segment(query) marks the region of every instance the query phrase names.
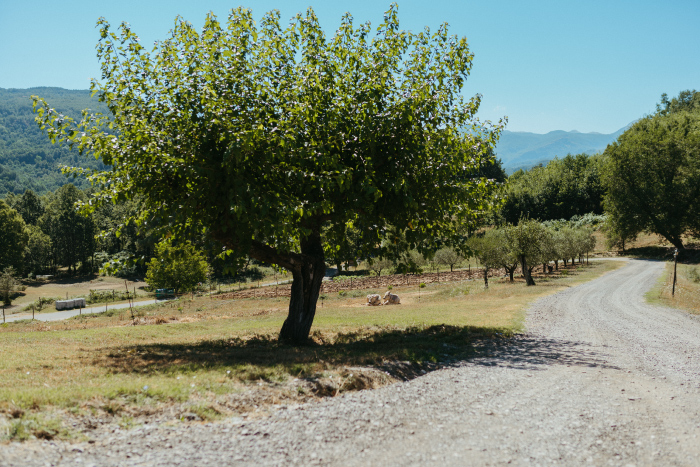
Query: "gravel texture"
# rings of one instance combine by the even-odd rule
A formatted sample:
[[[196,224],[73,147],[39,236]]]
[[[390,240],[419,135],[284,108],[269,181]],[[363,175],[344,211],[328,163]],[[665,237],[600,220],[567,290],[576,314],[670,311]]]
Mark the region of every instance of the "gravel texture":
[[[34,442],[0,445],[0,465],[123,466],[177,465],[190,466],[253,465],[524,465],[700,465],[700,320],[681,311],[647,305],[642,297],[663,271],[664,263],[632,260],[622,268],[534,303],[527,317],[527,333],[501,344],[492,344],[481,350],[479,356],[409,381],[374,390],[363,391],[304,405],[284,407],[265,419],[247,421],[232,418],[219,423],[148,426],[99,435],[92,443]]]

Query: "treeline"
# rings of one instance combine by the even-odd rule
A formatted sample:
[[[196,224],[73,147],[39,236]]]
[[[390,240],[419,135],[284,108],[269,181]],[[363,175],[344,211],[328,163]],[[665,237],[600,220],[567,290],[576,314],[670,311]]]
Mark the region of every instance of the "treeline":
[[[77,205],[88,200],[89,194],[70,183],[53,192],[40,196],[28,189],[21,195],[8,194],[4,200],[0,200],[0,223],[6,227],[6,234],[0,237],[0,270],[10,267],[24,276],[56,272],[60,268],[66,268],[69,274],[93,272],[112,258],[122,256],[150,255],[155,240],[146,229],[141,229],[134,225],[118,230],[119,223],[133,213],[133,205],[129,202],[118,205],[104,205],[91,214],[86,216],[78,212]]]
[[[13,274],[25,277],[40,274],[54,274],[61,270],[70,275],[102,272],[127,277],[135,276],[142,277],[146,274],[149,261],[155,256],[161,236],[149,223],[139,224],[133,220],[139,215],[138,200],[127,200],[116,203],[104,203],[87,215],[79,211],[79,204],[90,201],[91,189],[82,190],[70,183],[39,197],[33,190],[26,190],[21,196],[9,192],[0,203],[0,273],[9,267],[13,268]],[[239,269],[239,265],[220,257],[221,248],[201,239],[191,239],[198,250],[206,259],[213,273],[219,276],[234,275]]]
[[[49,139],[36,123],[32,107],[31,95],[41,95],[53,106],[69,117],[79,120],[83,109],[88,108],[106,113],[106,107],[90,97],[90,90],[68,90],[57,88],[42,87],[26,89],[0,89],[0,194],[11,193],[20,195],[29,189],[39,195],[47,194],[72,181],[77,187],[86,188],[89,184],[83,179],[68,180],[59,170],[61,165],[98,169],[103,169],[104,165],[100,161],[80,156],[77,152],[58,145],[52,145]]]
[[[623,247],[643,232],[658,234],[682,252],[685,248],[685,239],[689,237],[700,238],[700,92],[688,90],[673,98],[663,95],[655,113],[639,119],[601,154],[593,156],[582,154],[556,159],[544,166],[540,165],[528,171],[519,171],[511,175],[501,192],[504,202],[494,215],[493,224],[517,224],[520,219],[534,219],[542,221],[571,218],[589,213],[606,215],[604,229],[611,246]]]

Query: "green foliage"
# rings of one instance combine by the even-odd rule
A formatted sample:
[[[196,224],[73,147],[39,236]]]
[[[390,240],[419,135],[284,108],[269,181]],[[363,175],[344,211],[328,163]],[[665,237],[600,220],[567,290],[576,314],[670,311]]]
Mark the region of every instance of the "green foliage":
[[[505,228],[505,238],[510,254],[514,256],[520,263],[522,272],[525,277],[527,285],[536,285],[531,275],[532,268],[539,263],[547,262],[549,259],[550,246],[549,245],[551,233],[540,223],[534,220],[526,219],[521,219],[517,225],[511,225]]]
[[[575,156],[568,155],[562,159],[554,159],[545,166],[539,165],[528,171],[518,171],[511,175],[504,190],[505,202],[501,210],[502,219],[508,223],[517,223],[522,216],[538,220],[569,219],[573,216],[582,216],[589,213],[603,214],[602,201],[604,192],[601,180],[601,157],[579,154]]]
[[[693,90],[685,90],[680,92],[678,97],[675,97],[669,100],[667,93],[662,94],[660,103],[657,106],[657,114],[664,116],[670,114],[681,112],[700,112],[700,92]]]
[[[23,195],[19,196],[14,195],[11,193],[8,194],[6,201],[10,207],[16,210],[20,214],[27,225],[37,225],[40,218],[44,213],[44,207],[40,198],[31,190],[26,190]]]
[[[342,247],[347,226],[356,226],[362,258],[379,253],[381,242],[390,225],[405,233],[406,247],[428,253],[433,239],[454,236],[458,223],[472,220],[491,206],[494,182],[478,176],[477,171],[493,158],[493,147],[503,125],[483,125],[473,120],[481,98],[465,99],[462,92],[473,58],[465,38],[449,36],[446,24],[433,33],[399,30],[397,8],[394,4],[373,36],[369,23],[355,27],[348,13],[333,37],[326,37],[312,9],[283,29],[278,12],[269,13],[256,25],[249,10],[235,8],[224,26],[210,13],[201,32],[179,19],[170,37],[147,52],[125,22],[116,33],[103,18],[99,22],[101,38],[96,50],[102,66],[102,78],[90,86],[110,111],[110,116],[83,114],[81,122],[62,116],[39,98],[34,99],[38,122],[51,139],[93,154],[112,170],[104,173],[86,173],[100,190],[91,206],[138,197],[140,220],[159,225],[177,238],[203,235],[218,242],[228,255],[250,257],[293,270],[297,296],[290,301],[290,317],[282,334],[294,339],[305,340],[314,315],[321,277],[312,270],[325,268],[322,235],[327,246]]]
[[[193,245],[188,242],[179,246],[175,246],[167,240],[156,245],[156,257],[149,262],[145,281],[153,288],[174,288],[176,293],[192,290],[201,282],[205,282],[209,271],[209,267],[203,254],[195,249]]]
[[[369,260],[369,269],[374,272],[377,276],[381,276],[382,271],[386,271],[390,270],[394,266],[392,261],[388,259],[384,258],[373,258]]]
[[[2,200],[0,200],[0,271],[8,267],[14,267],[16,270],[23,271],[23,256],[29,237],[26,225],[24,221],[17,211],[11,208]]]
[[[689,233],[700,234],[700,112],[691,113],[682,109],[671,112],[677,105],[668,103],[668,109],[638,121],[605,151],[606,162],[605,183],[607,190],[605,206],[610,218],[608,229],[613,238],[628,239],[643,231],[647,231],[661,235],[679,249],[683,249],[682,235]]]
[[[464,259],[461,254],[451,247],[444,247],[439,250],[435,252],[434,261],[438,264],[449,266],[451,271],[452,271],[455,266],[461,264]]]
[[[7,306],[11,305],[11,299],[12,293],[15,289],[19,283],[17,279],[15,268],[11,267],[6,267],[0,275],[0,298],[2,298],[3,304]]]
[[[86,195],[72,184],[68,184],[58,189],[50,198],[47,204],[45,213],[40,220],[41,230],[50,237],[55,262],[61,265],[66,266],[74,270],[77,264],[82,263],[84,267],[95,249],[95,236],[98,231],[91,214],[85,215],[78,212],[78,204],[86,199]]]
[[[81,158],[66,148],[52,145],[34,121],[31,94],[41,94],[53,108],[61,109],[64,115],[79,118],[83,109],[88,108],[107,110],[96,98],[91,98],[88,90],[75,91],[56,88],[43,87],[26,89],[0,89],[0,196],[10,193],[20,194],[29,189],[40,195],[54,191],[71,180],[61,173],[60,165],[75,166],[96,169],[105,169],[104,165],[98,160]],[[74,183],[84,188],[88,185],[85,179],[76,179]]]
[[[35,275],[43,272],[48,269],[51,259],[53,247],[50,237],[43,232],[37,225],[29,225],[27,230],[28,232],[28,241],[24,253],[24,266],[26,270],[30,271]]]

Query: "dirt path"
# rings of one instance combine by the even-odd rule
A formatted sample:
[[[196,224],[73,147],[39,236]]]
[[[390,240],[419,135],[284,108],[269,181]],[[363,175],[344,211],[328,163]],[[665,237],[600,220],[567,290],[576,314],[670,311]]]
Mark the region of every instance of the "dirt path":
[[[269,418],[255,421],[229,420],[222,423],[151,427],[113,433],[96,439],[94,444],[32,443],[1,446],[0,465],[192,465],[460,465],[700,465],[700,320],[676,310],[645,305],[642,297],[663,270],[663,263],[632,260],[624,267],[595,280],[538,301],[527,318],[528,333],[504,345],[483,347],[479,357],[407,382],[372,391],[354,393],[316,403],[282,408]]]

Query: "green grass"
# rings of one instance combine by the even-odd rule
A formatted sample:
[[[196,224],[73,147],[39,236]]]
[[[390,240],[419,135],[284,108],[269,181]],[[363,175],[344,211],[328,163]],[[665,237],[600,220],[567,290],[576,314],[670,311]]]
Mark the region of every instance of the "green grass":
[[[467,358],[474,352],[474,344],[484,339],[503,339],[522,330],[526,307],[538,298],[592,278],[619,266],[613,262],[601,262],[592,267],[569,268],[569,275],[538,278],[536,288],[494,279],[486,290],[481,282],[427,284],[426,288],[396,287],[393,291],[401,296],[401,306],[364,307],[366,291],[352,291],[343,297],[332,293],[318,307],[309,345],[295,347],[277,341],[276,336],[286,316],[287,299],[218,300],[202,297],[142,307],[133,323],[126,309],[122,315],[95,314],[55,323],[30,322],[12,323],[0,328],[0,411],[10,418],[13,411],[23,411],[24,417],[42,416],[45,421],[73,409],[79,415],[93,411],[131,427],[141,417],[177,406],[177,413],[193,413],[203,420],[211,420],[227,414],[251,410],[252,402],[243,404],[238,399],[252,392],[266,395],[254,405],[326,395],[385,384],[393,380],[411,378],[451,360]],[[38,435],[45,423],[27,423],[14,431]],[[372,376],[349,368],[376,367],[388,372]],[[65,437],[66,431],[55,430],[54,436]],[[23,439],[24,434],[11,434],[10,438]]]

